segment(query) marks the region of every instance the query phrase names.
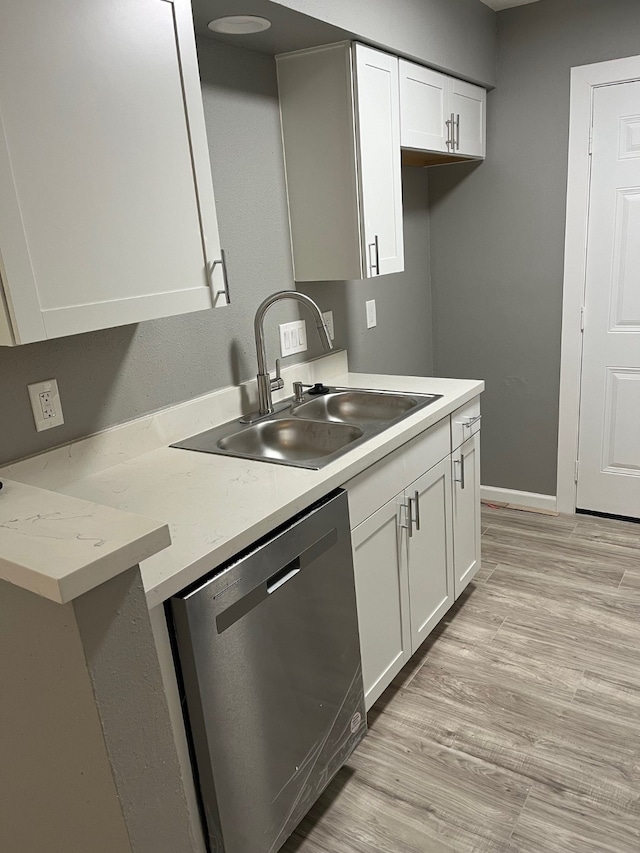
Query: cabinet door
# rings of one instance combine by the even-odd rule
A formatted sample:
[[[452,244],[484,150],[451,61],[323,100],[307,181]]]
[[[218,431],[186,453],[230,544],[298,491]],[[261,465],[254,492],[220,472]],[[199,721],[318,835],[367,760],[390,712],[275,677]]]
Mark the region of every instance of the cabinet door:
[[[401,170],[398,58],[356,43],[355,49],[357,137],[358,141],[363,250],[367,277],[402,271],[404,267]]]
[[[221,257],[189,0],[8,0],[3,4],[0,33],[0,166],[0,247],[2,275],[15,343],[24,343],[212,307],[216,291],[223,291],[221,267],[216,267],[213,287],[207,265]],[[227,301],[221,292],[216,304]]]
[[[481,562],[480,545],[481,541],[480,504],[480,433],[476,433],[452,453],[454,489],[454,546],[455,594],[456,600],[480,568]]]
[[[402,510],[401,499],[392,499],[352,531],[355,580],[366,706],[368,710],[400,670],[411,654],[406,566],[406,554],[398,516]]]
[[[449,111],[454,117],[455,143],[455,153],[464,156],[484,158],[486,151],[486,92],[483,88],[455,79],[451,79],[449,103]]]
[[[408,572],[411,628],[412,652],[416,651],[431,631],[437,625],[454,601],[453,527],[452,521],[451,465],[448,457],[414,482],[406,492],[407,502],[411,502],[412,521],[410,528]]]
[[[282,55],[276,57],[282,135],[295,281],[351,280],[365,278],[363,260],[353,89],[353,57],[350,43],[341,43]]]
[[[447,76],[432,70],[401,59],[399,63],[400,95],[401,147],[440,152],[448,152],[449,133],[445,122],[449,117],[446,113],[446,103],[448,94],[449,80]]]

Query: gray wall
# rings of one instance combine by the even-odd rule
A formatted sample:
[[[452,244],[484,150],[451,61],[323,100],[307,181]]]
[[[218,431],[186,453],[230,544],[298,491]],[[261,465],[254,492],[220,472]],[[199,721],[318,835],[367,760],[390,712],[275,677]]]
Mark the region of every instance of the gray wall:
[[[305,283],[297,286],[320,304],[333,310],[337,341],[348,342],[349,365],[352,372],[364,372],[427,375],[433,375],[433,353],[428,196],[428,170],[410,167],[402,167],[405,249],[405,272],[364,281]],[[377,326],[371,330],[366,328],[365,302],[370,299],[376,300]]]
[[[258,303],[271,292],[293,286],[274,59],[268,56],[207,40],[199,46],[204,98],[222,243],[226,248],[233,301],[231,307],[15,348],[0,348],[0,465],[227,385],[248,379],[256,373],[253,317]],[[310,287],[323,309],[333,308],[336,328],[336,346],[349,347],[355,369],[410,373],[429,372],[432,364],[429,328],[428,221],[425,174],[419,170],[405,170],[407,272],[370,283]],[[54,377],[58,379],[65,418],[64,426],[41,433],[35,433],[26,384]],[[268,319],[268,349],[272,366],[277,352],[277,323],[300,316],[296,305],[272,307]],[[377,298],[378,328],[364,330],[364,298]],[[310,334],[308,357],[320,353],[314,334]]]
[[[194,839],[140,570],[135,567],[63,606],[0,580],[0,753],[3,762],[0,777],[0,849],[5,853],[194,853],[203,849],[201,837]]]
[[[556,468],[561,320],[570,82],[570,67],[640,53],[640,3],[633,0],[543,0],[498,13],[499,57],[497,89],[489,95],[488,160],[482,165],[430,169],[432,260],[436,375],[485,378],[488,388],[483,397],[483,484],[549,494],[556,493]]]
[[[131,846],[107,754],[79,633],[71,604],[62,606],[0,580],[0,682],[3,696],[0,702],[0,752],[2,759],[0,778],[0,849],[7,851],[62,853],[85,850],[94,853],[131,853]]]
[[[488,86],[496,85],[496,14],[479,0],[341,0],[272,0],[277,4],[296,10],[352,32],[363,39],[387,47],[391,50]]]

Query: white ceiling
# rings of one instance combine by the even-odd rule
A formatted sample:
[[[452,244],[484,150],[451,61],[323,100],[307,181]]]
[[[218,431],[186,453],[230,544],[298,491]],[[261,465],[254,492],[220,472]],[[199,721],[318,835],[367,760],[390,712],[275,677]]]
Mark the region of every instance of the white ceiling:
[[[534,2],[538,2],[538,0],[481,0],[484,4],[497,11],[508,8],[528,4]]]

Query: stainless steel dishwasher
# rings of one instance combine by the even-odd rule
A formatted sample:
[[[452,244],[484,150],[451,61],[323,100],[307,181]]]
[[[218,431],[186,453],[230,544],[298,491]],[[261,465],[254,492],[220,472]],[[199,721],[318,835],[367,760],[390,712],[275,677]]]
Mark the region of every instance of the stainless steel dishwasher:
[[[171,611],[197,780],[210,849],[216,853],[276,853],[365,734],[366,725],[347,498],[341,490],[299,516],[205,580],[171,600]]]

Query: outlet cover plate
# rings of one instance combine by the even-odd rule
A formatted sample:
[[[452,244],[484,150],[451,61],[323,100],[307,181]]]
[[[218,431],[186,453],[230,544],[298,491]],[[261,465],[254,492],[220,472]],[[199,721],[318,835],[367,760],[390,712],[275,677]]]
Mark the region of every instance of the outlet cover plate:
[[[322,313],[323,318],[329,334],[330,340],[333,341],[335,336],[334,328],[333,311],[329,310]]]
[[[291,322],[279,325],[281,356],[284,357],[306,351],[307,349],[306,321],[301,320]]]
[[[36,428],[38,432],[62,425],[64,421],[57,381],[54,379],[27,385]]]
[[[367,329],[373,328],[377,325],[376,304],[375,300],[369,300],[365,302],[366,311]]]

